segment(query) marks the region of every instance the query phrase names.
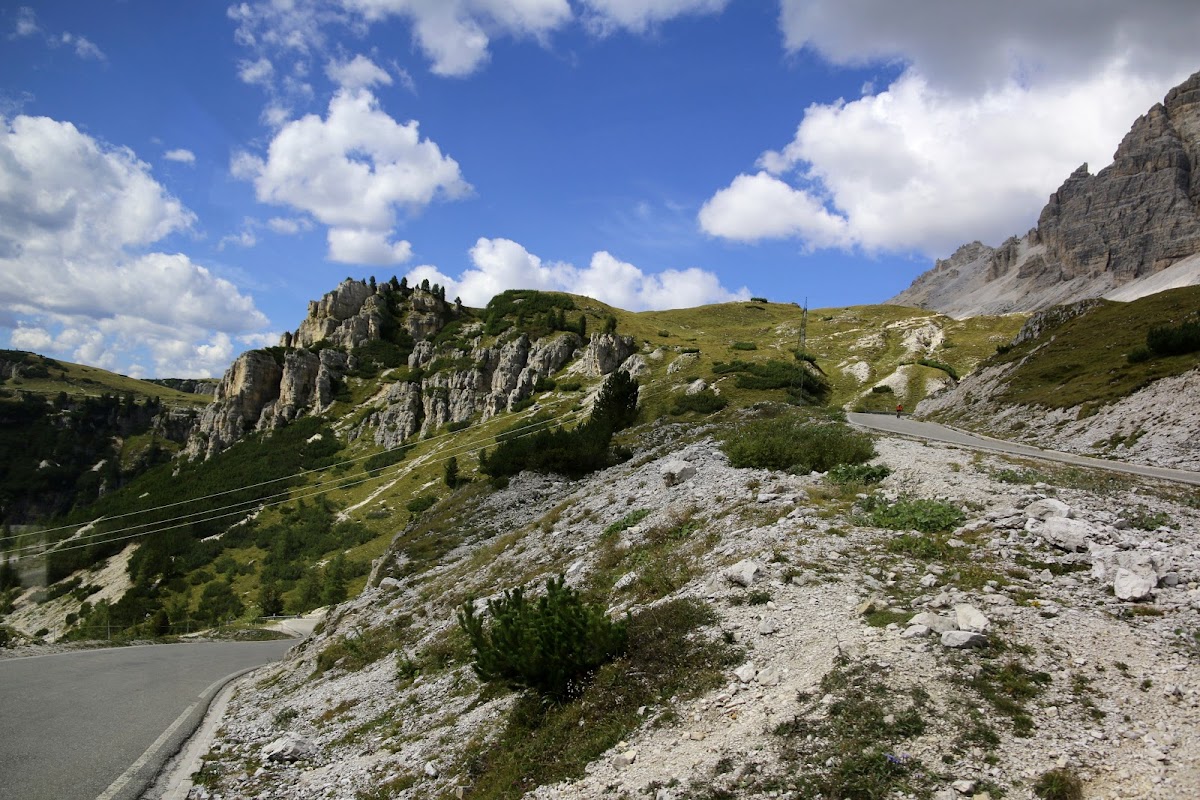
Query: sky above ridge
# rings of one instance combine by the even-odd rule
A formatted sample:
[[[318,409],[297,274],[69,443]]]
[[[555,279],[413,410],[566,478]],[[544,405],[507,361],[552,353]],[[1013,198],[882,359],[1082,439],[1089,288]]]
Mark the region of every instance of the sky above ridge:
[[[270,344],[299,323],[308,305],[346,277],[430,279],[475,307],[506,288],[542,288],[585,294],[630,310],[684,307],[756,296],[823,307],[881,302],[966,241],[995,244],[1031,228],[1049,194],[1081,163],[1102,169],[1134,120],[1200,66],[1200,5],[1191,0],[1015,0],[1005,3],[868,0],[322,0],[166,3],[155,0],[0,3],[0,344],[142,377],[219,376],[240,351]]]

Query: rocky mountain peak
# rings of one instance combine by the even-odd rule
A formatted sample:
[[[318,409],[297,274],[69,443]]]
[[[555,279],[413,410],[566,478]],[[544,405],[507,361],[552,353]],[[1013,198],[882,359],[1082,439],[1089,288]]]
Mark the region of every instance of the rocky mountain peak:
[[[385,337],[386,330],[395,324],[396,318],[403,317],[409,334],[418,341],[434,334],[444,326],[453,315],[454,309],[437,293],[425,287],[411,288],[395,280],[377,284],[374,279],[364,281],[347,278],[335,289],[316,301],[310,301],[307,315],[295,332],[284,333],[280,343],[284,347],[311,347],[321,342],[344,348],[356,348]]]
[[[1089,297],[1118,296],[1124,300],[1200,281],[1200,73],[1194,74],[1135,122],[1116,150],[1112,164],[1092,176],[1086,163],[1077,168],[1049,198],[1034,229],[995,248],[976,242],[958,249],[950,259],[942,260],[888,303],[917,306],[959,316],[1036,310]]]
[[[217,386],[214,403],[202,413],[184,451],[191,458],[209,458],[252,432],[276,429],[303,415],[325,413],[348,385],[378,378],[387,369],[387,379],[366,402],[362,418],[347,434],[351,440],[365,436],[388,448],[447,424],[487,419],[529,400],[542,382],[571,364],[571,372],[588,377],[601,377],[621,368],[635,373],[644,367],[632,337],[595,332],[586,343],[571,330],[554,330],[536,337],[512,327],[485,345],[483,321],[469,321],[460,303],[448,304],[438,286],[411,287],[394,279],[381,283],[348,279],[320,299],[309,303],[308,313],[296,331],[283,334],[280,347],[246,352],[236,359]],[[438,337],[453,322],[453,336]]]

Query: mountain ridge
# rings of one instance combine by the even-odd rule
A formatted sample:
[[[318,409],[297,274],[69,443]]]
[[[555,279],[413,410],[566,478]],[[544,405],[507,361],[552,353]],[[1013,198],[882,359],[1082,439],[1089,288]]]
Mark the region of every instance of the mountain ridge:
[[[1061,184],[1041,211],[1037,225],[1021,237],[1013,236],[996,248],[972,241],[916,279],[910,287],[886,302],[937,310],[955,317],[1037,310],[1090,297],[1111,297],[1128,300],[1168,288],[1200,283],[1200,75],[1199,71],[1172,90],[1133,125],[1116,150],[1112,163],[1093,176],[1083,164]]]

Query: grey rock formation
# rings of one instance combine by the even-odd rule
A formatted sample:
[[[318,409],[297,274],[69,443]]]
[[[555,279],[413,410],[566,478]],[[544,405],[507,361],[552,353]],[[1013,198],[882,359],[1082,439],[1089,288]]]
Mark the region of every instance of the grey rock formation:
[[[663,480],[665,486],[670,487],[678,485],[688,480],[696,475],[696,468],[691,464],[685,461],[676,459],[665,462],[660,468],[660,474]]]
[[[984,647],[989,643],[986,636],[976,632],[957,630],[951,630],[941,633],[940,642],[944,647],[952,649],[963,649]]]
[[[477,415],[484,419],[512,409],[515,404],[530,397],[540,379],[548,377],[562,369],[573,357],[581,342],[574,333],[564,332],[544,337],[531,343],[525,334],[521,334],[494,348],[476,348],[469,353],[454,351],[474,364],[470,369],[448,369],[425,376],[420,383],[398,383],[389,387],[372,401],[373,411],[350,433],[351,439],[370,434],[377,444],[392,448],[411,436],[426,433],[446,424],[466,421]],[[409,364],[427,366],[434,360],[435,352],[431,345],[419,343]]]
[[[748,588],[764,576],[763,568],[754,561],[746,559],[738,562],[726,569],[725,576],[731,582]]]
[[[611,373],[636,351],[636,343],[632,337],[615,334],[596,333],[591,335],[590,341],[577,366],[578,371],[582,374],[595,377]]]
[[[318,749],[312,742],[296,734],[288,733],[263,747],[261,753],[263,758],[268,761],[290,763],[295,761],[313,759],[318,753]]]
[[[1200,73],[1194,74],[1138,119],[1117,149],[1112,163],[1093,176],[1083,164],[1050,197],[1035,228],[994,248],[975,242],[960,248],[948,259],[941,261],[888,303],[926,308],[957,316],[1037,310],[1086,298],[1102,297],[1120,290],[1125,300],[1141,295],[1127,287],[1146,281],[1146,294],[1159,290],[1147,279],[1200,252]]]
[[[222,451],[257,426],[264,408],[278,400],[283,370],[270,353],[256,350],[243,353],[231,365],[218,385],[213,403],[204,409],[185,448],[185,453],[190,457],[208,457]]]

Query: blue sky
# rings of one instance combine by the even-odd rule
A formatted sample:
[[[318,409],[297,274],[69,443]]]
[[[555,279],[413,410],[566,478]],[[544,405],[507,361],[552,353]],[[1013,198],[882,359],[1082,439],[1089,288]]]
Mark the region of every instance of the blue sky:
[[[680,307],[756,295],[820,307],[883,301],[964,242],[997,243],[1032,226],[1048,194],[1080,163],[1102,168],[1133,119],[1199,66],[1200,12],[1195,3],[1086,0],[992,4],[871,0],[272,0],[238,3],[95,0],[0,5],[0,343],[139,376],[218,375],[243,349],[272,343],[343,277],[428,277],[475,306],[505,287],[574,290],[629,309]]]

